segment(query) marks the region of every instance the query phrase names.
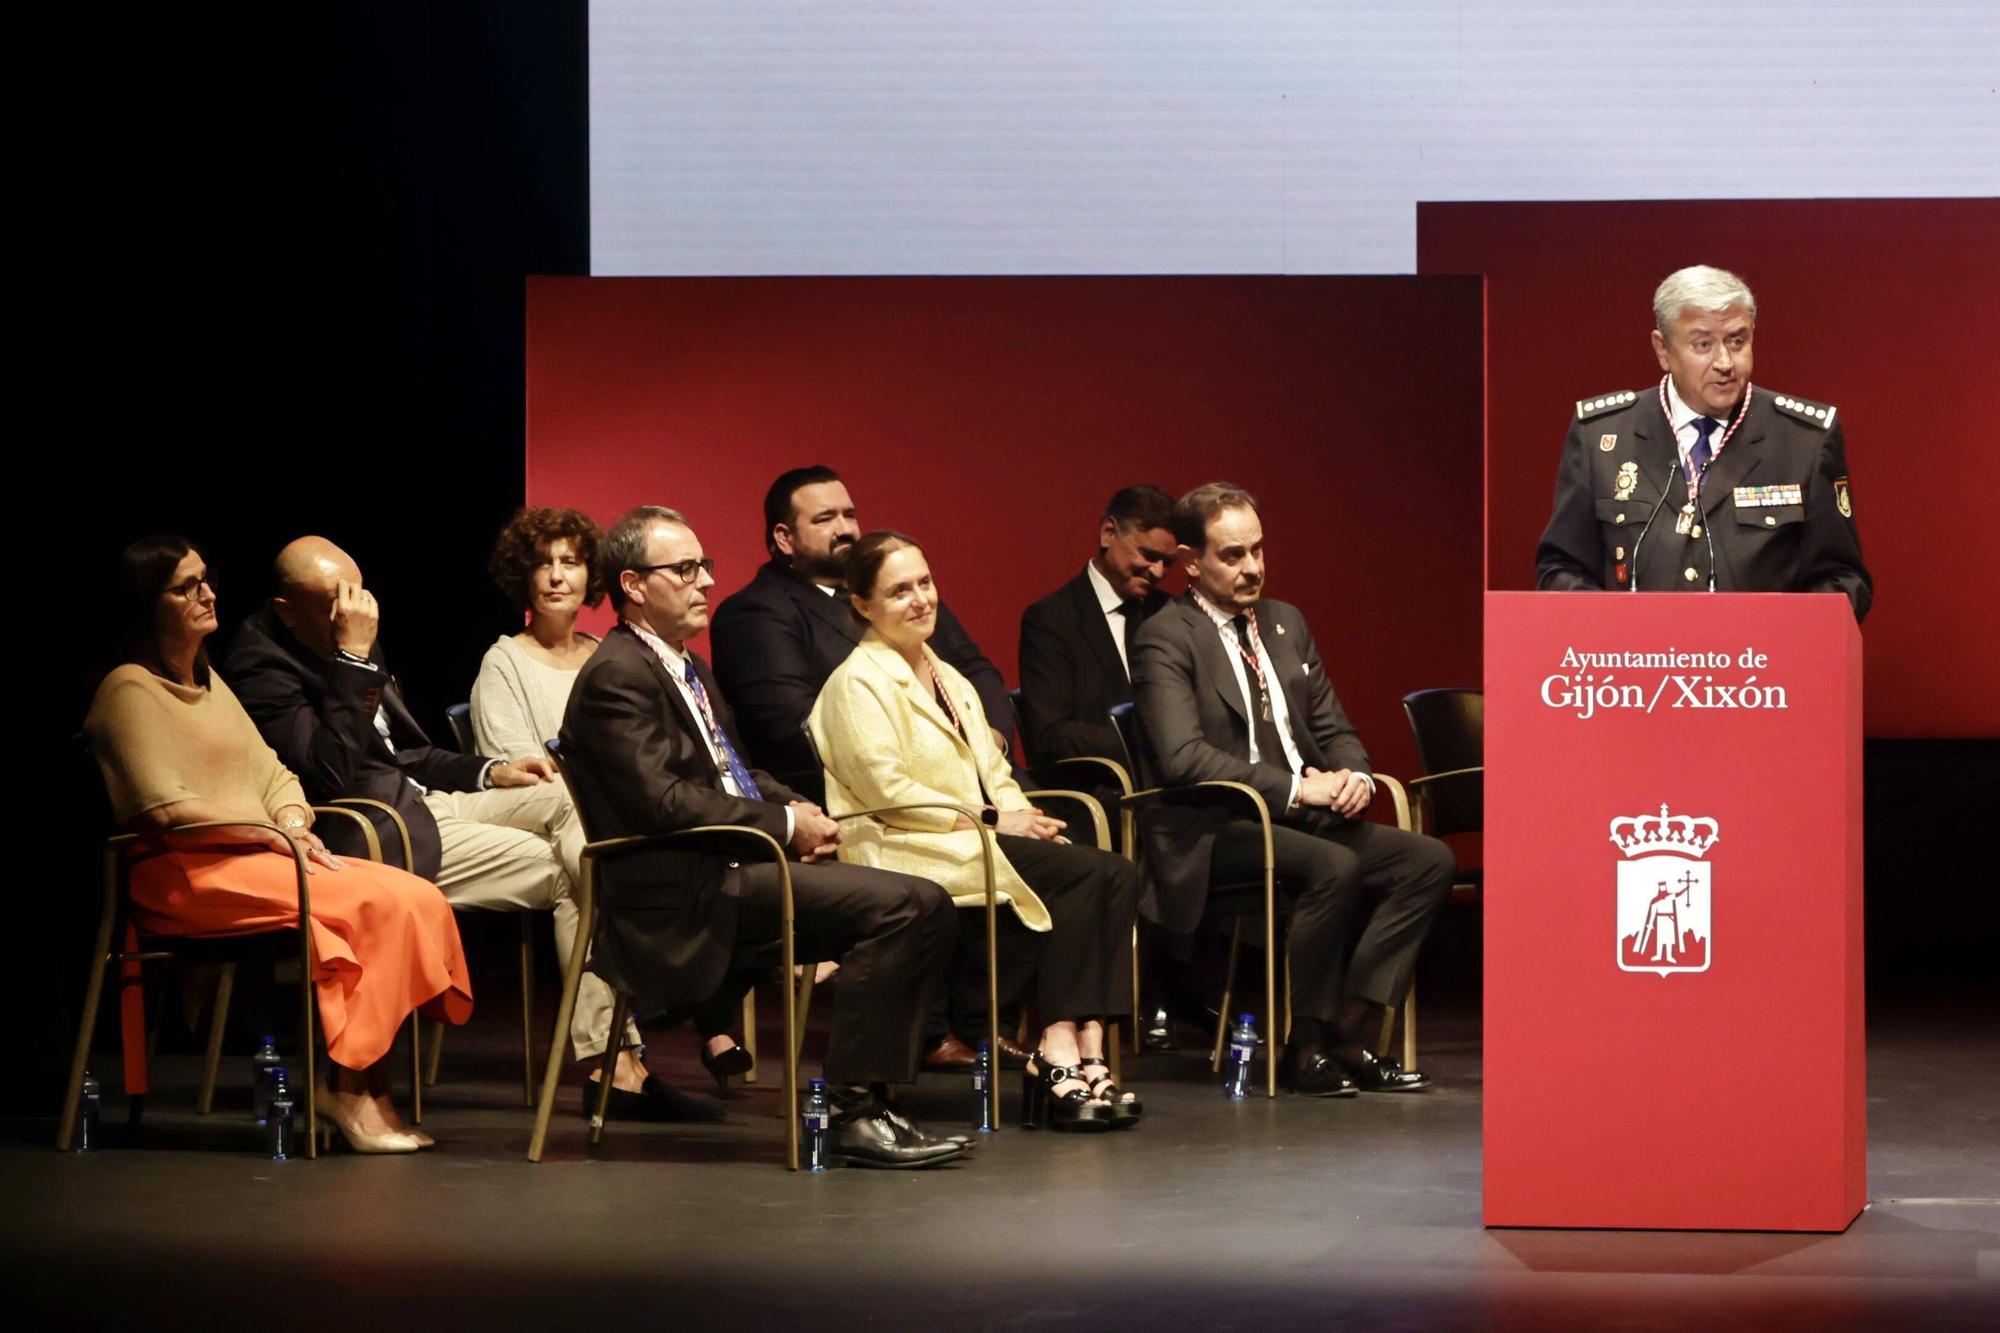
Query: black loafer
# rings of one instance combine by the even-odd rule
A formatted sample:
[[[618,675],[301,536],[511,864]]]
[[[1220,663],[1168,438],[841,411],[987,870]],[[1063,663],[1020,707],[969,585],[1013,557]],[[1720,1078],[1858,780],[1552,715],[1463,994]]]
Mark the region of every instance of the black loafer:
[[[894,1106],[884,1105],[880,1110],[904,1136],[906,1140],[914,1142],[936,1140],[960,1144],[969,1151],[977,1144],[969,1135],[957,1133],[947,1134],[935,1134],[918,1126]]]
[[[1431,1080],[1420,1071],[1404,1070],[1394,1058],[1375,1055],[1364,1050],[1361,1059],[1357,1061],[1338,1056],[1333,1057],[1362,1092],[1399,1093],[1423,1091],[1431,1086]]]
[[[1356,1096],[1359,1090],[1355,1081],[1344,1072],[1342,1066],[1323,1052],[1313,1051],[1301,1054],[1288,1049],[1281,1065],[1281,1085],[1297,1095],[1327,1098]]]
[[[668,1085],[656,1075],[649,1074],[639,1092],[613,1088],[607,1108],[607,1119],[659,1123],[715,1123],[727,1118],[723,1108],[712,1101],[685,1093]],[[591,1118],[595,1110],[598,1086],[588,1080],[584,1086],[582,1111],[585,1119]]]
[[[896,1122],[899,1118],[880,1105],[845,1118],[837,1118],[829,1134],[831,1151],[849,1166],[888,1169],[922,1169],[963,1158],[968,1150],[965,1144],[932,1137],[911,1125],[908,1131]]]
[[[1160,1006],[1149,1016],[1141,1020],[1144,1025],[1141,1035],[1142,1050],[1146,1052],[1175,1052],[1180,1049],[1175,1035],[1175,1025],[1167,1009]]]

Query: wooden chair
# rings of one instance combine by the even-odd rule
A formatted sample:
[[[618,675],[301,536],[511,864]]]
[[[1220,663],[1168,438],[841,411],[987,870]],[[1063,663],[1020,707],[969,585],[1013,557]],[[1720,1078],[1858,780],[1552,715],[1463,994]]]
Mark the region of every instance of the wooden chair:
[[[534,1107],[536,1071],[534,1035],[535,968],[534,930],[539,913],[521,910],[518,915],[518,947],[522,1020],[523,1106]],[[446,715],[459,752],[469,755],[477,753],[469,703],[457,703],[448,708]],[[424,1086],[433,1086],[438,1082],[444,1034],[444,1023],[431,1024],[427,1058],[421,1080]],[[371,802],[389,815],[400,832],[405,858],[402,864],[406,870],[412,866],[408,833],[401,816],[391,807],[379,802]]]
[[[1277,892],[1272,818],[1263,796],[1247,784],[1226,780],[1207,780],[1195,783],[1147,788],[1132,792],[1122,804],[1134,814],[1143,803],[1163,801],[1224,808],[1258,823],[1262,837],[1262,873],[1259,879],[1210,885],[1210,904],[1217,918],[1232,919],[1230,947],[1211,1058],[1211,1070],[1219,1071],[1227,1037],[1245,921],[1262,917],[1265,959],[1264,1012],[1266,1016],[1265,1067],[1267,1097],[1276,1097],[1279,1047],[1289,1038],[1291,1015],[1289,960],[1279,961],[1279,916],[1284,907]],[[1146,753],[1135,705],[1127,704],[1109,710],[1135,768]],[[1374,774],[1377,797],[1389,797],[1399,827],[1409,828],[1408,796],[1400,781],[1380,772]],[[1137,859],[1136,820],[1127,823],[1128,854]],[[1283,1009],[1279,1008],[1279,971],[1284,970]]]
[[[1423,774],[1408,784],[1411,801],[1409,828],[1438,838],[1483,831],[1483,691],[1464,688],[1437,688],[1406,693],[1402,702],[1413,733]],[[1461,868],[1452,888],[1452,902],[1476,906],[1481,902],[1484,881],[1481,868]],[[1415,1068],[1416,1048],[1415,979],[1404,1007],[1404,1068]],[[1391,1031],[1386,1020],[1382,1044],[1386,1047]]]
[[[300,975],[300,1049],[302,1053],[306,1156],[318,1156],[316,999],[311,931],[302,927],[311,918],[308,873],[302,845],[292,842],[300,926],[222,937],[148,935],[130,929],[129,868],[135,854],[164,844],[216,842],[216,830],[262,829],[283,834],[276,824],[260,821],[204,821],[157,832],[115,834],[104,841],[100,919],[57,1134],[56,1149],[67,1152],[73,1144],[81,1090],[97,1025],[107,970],[134,965],[135,975],[120,978],[126,986],[144,983],[136,971],[148,962],[178,960],[216,963],[219,971],[207,1035],[197,1113],[210,1114],[237,963],[247,956],[268,957],[286,935],[295,937]],[[315,816],[353,819],[359,826],[371,860],[381,860],[380,842],[368,820],[354,809],[316,805]],[[145,1092],[131,1093],[128,1123],[135,1129],[142,1120]],[[153,1042],[148,1039],[142,1060],[149,1065]],[[418,1040],[414,1013],[411,1039]],[[128,933],[137,945],[127,948]]]
[[[1009,691],[1021,728],[1023,744],[1021,755],[1032,780],[1041,790],[1028,795],[1063,798],[1065,780],[1095,782],[1114,794],[1119,808],[1119,830],[1113,843],[1107,827],[1098,845],[1118,852],[1136,865],[1135,813],[1123,801],[1133,793],[1133,780],[1128,766],[1118,758],[1106,756],[1073,756],[1037,763],[1025,744],[1026,736],[1034,732],[1032,705],[1019,687]],[[1132,1050],[1135,1056],[1143,1053],[1140,970],[1142,954],[1139,928],[1136,919],[1132,931]],[[1119,1076],[1116,1067],[1121,1043],[1115,1039],[1106,1043],[1112,1052],[1114,1080]]]
[[[563,1064],[552,1056],[566,1037],[597,918],[597,875],[600,864],[646,850],[673,847],[735,857],[768,857],[779,867],[782,966],[786,1034],[784,1072],[788,1170],[799,1170],[798,1052],[802,1034],[802,999],[789,984],[796,965],[794,896],[785,848],[764,832],[744,826],[703,826],[666,834],[595,839],[591,820],[559,741],[550,740],[545,745],[569,789],[587,840],[582,856],[581,882],[577,886],[579,918],[576,940],[565,963],[561,996],[527,1157],[530,1162],[541,1161]],[[592,1146],[601,1141],[619,1046],[618,1037],[631,1010],[631,996],[621,991],[615,993],[611,1032],[602,1061],[596,1106],[588,1130]]]
[[[997,1132],[1002,1122],[999,1089],[1003,1080],[998,1077],[1000,1042],[1000,1016],[997,957],[998,919],[997,883],[994,865],[995,841],[991,831],[980,823],[980,810],[947,802],[916,802],[873,808],[831,817],[841,824],[903,811],[926,810],[950,810],[967,818],[981,836],[986,940],[987,1003],[989,1019],[988,1051],[994,1054],[994,1075],[988,1078],[989,1119],[993,1132]],[[800,727],[813,760],[825,768],[808,723]],[[1078,796],[1096,806],[1096,824],[1101,831],[1106,828],[1102,807],[1081,793],[1063,793]]]

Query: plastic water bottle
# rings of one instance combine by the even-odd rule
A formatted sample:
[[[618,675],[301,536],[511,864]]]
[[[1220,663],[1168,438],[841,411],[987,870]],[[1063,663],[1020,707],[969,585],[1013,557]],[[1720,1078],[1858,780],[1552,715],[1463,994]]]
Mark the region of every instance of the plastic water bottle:
[[[825,1171],[830,1164],[828,1138],[830,1119],[829,1103],[824,1080],[815,1078],[809,1081],[807,1096],[801,1114],[803,1134],[804,1169],[813,1172]]]
[[[990,1094],[992,1074],[990,1047],[988,1042],[983,1041],[978,1044],[976,1060],[972,1072],[972,1087],[976,1104],[972,1121],[973,1126],[980,1132],[991,1132],[994,1128],[992,1116],[992,1103]]]
[[[272,1070],[279,1067],[281,1058],[272,1035],[265,1035],[251,1058],[253,1111],[257,1124],[266,1124],[270,1096],[269,1077]]]
[[[1224,1095],[1230,1099],[1245,1099],[1251,1092],[1251,1070],[1258,1039],[1253,1014],[1244,1013],[1230,1032],[1223,1087]]]
[[[292,1120],[294,1104],[292,1094],[287,1083],[287,1074],[283,1066],[271,1066],[268,1076],[268,1098],[266,1108],[267,1144],[272,1160],[280,1161],[287,1160],[294,1150]]]
[[[100,1083],[92,1072],[85,1070],[79,1098],[79,1112],[75,1147],[77,1151],[91,1151],[99,1147],[99,1124],[101,1108],[101,1092]]]

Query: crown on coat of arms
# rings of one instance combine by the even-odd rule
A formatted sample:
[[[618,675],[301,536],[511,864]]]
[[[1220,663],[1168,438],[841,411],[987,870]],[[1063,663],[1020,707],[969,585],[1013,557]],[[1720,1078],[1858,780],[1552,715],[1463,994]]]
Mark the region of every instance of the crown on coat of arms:
[[[1634,857],[1664,852],[1699,858],[1704,855],[1719,837],[1719,824],[1712,818],[1670,814],[1667,804],[1663,803],[1657,815],[1621,816],[1610,821],[1610,839],[1626,857]]]

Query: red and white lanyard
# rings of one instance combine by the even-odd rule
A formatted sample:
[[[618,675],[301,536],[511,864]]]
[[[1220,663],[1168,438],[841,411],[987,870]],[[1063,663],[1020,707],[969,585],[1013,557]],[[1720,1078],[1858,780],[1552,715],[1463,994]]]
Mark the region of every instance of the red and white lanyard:
[[[1249,612],[1244,613],[1248,628],[1250,644],[1247,649],[1237,633],[1231,619],[1224,616],[1197,592],[1194,599],[1230,644],[1234,647],[1253,674],[1268,718],[1270,693],[1263,662],[1264,652],[1256,616]]]
[[[1746,383],[1745,391],[1736,413],[1722,434],[1711,446],[1709,464],[1704,466],[1712,465],[1746,418],[1754,390],[1754,384]],[[1668,420],[1672,431],[1673,415],[1667,390],[1672,376],[1664,375],[1658,387],[1663,416]],[[1683,470],[1690,501],[1698,493],[1700,474],[1687,476],[1685,466]],[[1675,435],[1678,443],[1678,431],[1674,430]]]

